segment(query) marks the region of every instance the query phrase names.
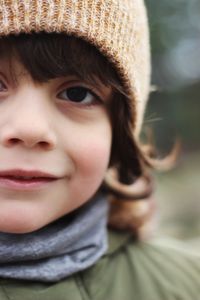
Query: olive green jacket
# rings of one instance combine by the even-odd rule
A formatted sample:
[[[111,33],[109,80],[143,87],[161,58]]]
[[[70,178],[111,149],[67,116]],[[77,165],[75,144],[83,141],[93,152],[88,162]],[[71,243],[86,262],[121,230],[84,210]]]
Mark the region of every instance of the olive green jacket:
[[[200,300],[200,255],[185,249],[182,244],[176,244],[169,242],[156,240],[149,242],[134,242],[130,235],[111,232],[109,233],[110,245],[108,252],[92,267],[57,283],[42,283],[23,281],[0,279],[0,300],[100,300]]]

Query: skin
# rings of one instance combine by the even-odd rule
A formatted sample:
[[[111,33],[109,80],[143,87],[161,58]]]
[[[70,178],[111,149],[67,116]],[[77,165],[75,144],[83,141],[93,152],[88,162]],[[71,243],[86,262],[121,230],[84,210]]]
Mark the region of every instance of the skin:
[[[102,182],[109,163],[110,157],[112,137],[111,125],[107,108],[108,101],[111,97],[111,89],[102,85],[97,87],[91,86],[73,77],[57,78],[44,83],[35,83],[28,73],[19,62],[13,60],[12,69],[16,75],[17,81],[14,81],[9,73],[8,62],[1,60],[0,67],[0,172],[9,169],[35,170],[49,173],[59,178],[42,187],[27,190],[10,188],[0,186],[0,231],[12,233],[26,233],[34,231],[65,215],[84,204],[95,194]],[[84,100],[77,103],[66,97],[66,89],[77,86],[81,86],[92,90],[102,99],[100,100],[88,92]]]

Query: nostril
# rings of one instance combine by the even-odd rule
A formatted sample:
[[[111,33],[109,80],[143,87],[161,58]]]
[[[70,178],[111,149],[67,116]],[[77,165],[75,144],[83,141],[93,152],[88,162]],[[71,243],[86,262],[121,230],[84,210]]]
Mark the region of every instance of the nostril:
[[[11,138],[10,140],[9,138],[8,144],[10,145],[14,145],[18,143],[19,143],[19,139],[15,138]]]
[[[43,147],[45,147],[49,144],[46,142],[42,141],[38,143]]]
[[[49,150],[47,149],[51,148],[51,143],[45,142],[46,141],[41,141],[40,143],[39,141],[39,146],[44,149]]]

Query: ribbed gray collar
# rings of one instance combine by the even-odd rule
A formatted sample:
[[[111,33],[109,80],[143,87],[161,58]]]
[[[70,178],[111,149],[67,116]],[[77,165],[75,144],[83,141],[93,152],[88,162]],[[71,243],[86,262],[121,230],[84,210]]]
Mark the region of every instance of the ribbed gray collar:
[[[92,265],[104,254],[107,249],[107,236],[106,229],[108,208],[108,204],[104,196],[99,194],[92,199],[86,204],[70,216],[66,216],[37,231],[26,234],[12,234],[0,232],[0,277],[17,279],[43,281],[44,282],[52,282],[57,281],[87,268]]]

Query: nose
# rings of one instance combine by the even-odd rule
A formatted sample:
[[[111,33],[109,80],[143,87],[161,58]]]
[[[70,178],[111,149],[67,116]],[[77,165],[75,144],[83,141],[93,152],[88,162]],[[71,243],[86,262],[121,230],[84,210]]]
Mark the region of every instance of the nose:
[[[6,118],[4,123],[0,131],[0,139],[2,144],[6,147],[11,147],[15,146],[20,145],[24,147],[29,148],[39,147],[46,150],[50,150],[54,148],[56,144],[56,136],[51,126],[51,122],[50,115],[47,108],[37,100],[31,99],[33,101],[28,101],[28,98],[27,101],[21,101],[11,109],[7,109]]]

